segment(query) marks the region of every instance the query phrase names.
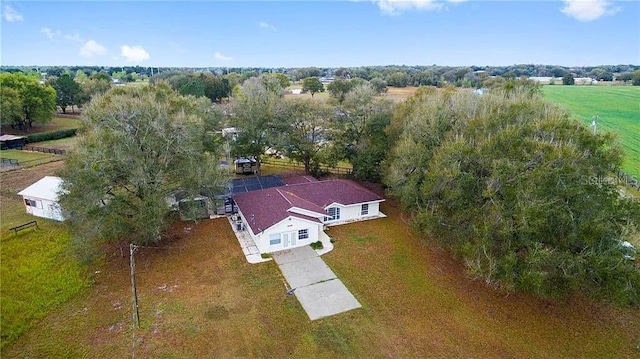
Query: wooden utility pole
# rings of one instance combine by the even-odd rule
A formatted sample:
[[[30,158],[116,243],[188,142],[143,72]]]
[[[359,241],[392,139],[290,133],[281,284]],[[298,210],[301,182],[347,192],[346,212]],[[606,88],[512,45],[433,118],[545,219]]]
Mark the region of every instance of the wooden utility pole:
[[[134,254],[137,247],[131,243],[130,246],[130,261],[131,275],[132,297],[132,313],[134,325],[139,329],[139,319],[138,306],[136,285],[135,274],[135,267]]]

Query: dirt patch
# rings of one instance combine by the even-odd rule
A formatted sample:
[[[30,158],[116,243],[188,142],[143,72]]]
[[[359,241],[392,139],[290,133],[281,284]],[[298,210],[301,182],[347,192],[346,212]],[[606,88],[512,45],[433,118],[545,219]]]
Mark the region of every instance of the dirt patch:
[[[417,91],[418,87],[409,86],[409,87],[400,88],[396,87],[388,87],[387,92],[382,96],[390,99],[400,102],[405,100],[411,96]]]
[[[0,173],[2,193],[16,193],[32,184],[44,176],[54,176],[56,172],[64,168],[64,161],[55,161],[32,167],[5,172]]]

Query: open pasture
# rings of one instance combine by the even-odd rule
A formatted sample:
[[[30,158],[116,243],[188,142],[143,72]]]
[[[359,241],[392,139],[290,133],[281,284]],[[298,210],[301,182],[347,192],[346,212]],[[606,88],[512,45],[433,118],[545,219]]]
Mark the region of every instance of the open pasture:
[[[610,131],[617,134],[621,145],[626,154],[622,169],[640,180],[640,86],[606,86],[543,86],[543,92],[545,97],[570,111],[574,116],[589,126],[597,115],[597,131]]]

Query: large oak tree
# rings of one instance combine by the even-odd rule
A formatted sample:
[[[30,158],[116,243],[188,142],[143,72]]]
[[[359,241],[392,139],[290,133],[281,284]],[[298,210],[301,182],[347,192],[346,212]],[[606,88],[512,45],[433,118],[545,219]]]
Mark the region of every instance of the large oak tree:
[[[66,170],[62,173],[64,192],[60,201],[66,217],[71,224],[77,243],[93,248],[100,241],[124,241],[140,244],[158,241],[167,225],[167,214],[169,210],[165,197],[171,191],[178,188],[187,191],[188,195],[197,196],[203,188],[218,188],[227,180],[218,167],[219,153],[214,149],[205,150],[203,138],[205,131],[205,120],[210,109],[210,102],[205,99],[185,98],[176,93],[165,84],[140,88],[114,88],[105,94],[94,98],[82,113],[86,125],[81,129],[75,148],[68,153]]]
[[[46,123],[52,120],[56,109],[56,92],[51,86],[40,84],[36,78],[28,76],[22,73],[0,73],[0,109],[2,118],[2,122],[8,122],[21,129],[27,129],[31,128],[34,122],[42,123]]]
[[[515,87],[494,90],[483,96],[447,91],[421,91],[399,110],[390,129],[394,143],[384,181],[406,208],[415,212],[414,223],[427,236],[450,248],[463,259],[470,273],[490,284],[510,290],[523,290],[546,296],[560,296],[581,292],[618,302],[640,305],[640,271],[623,253],[622,243],[633,236],[640,221],[640,206],[637,200],[621,196],[616,182],[610,178],[621,165],[622,155],[610,135],[595,134],[564,111],[544,101],[538,93],[527,88]]]

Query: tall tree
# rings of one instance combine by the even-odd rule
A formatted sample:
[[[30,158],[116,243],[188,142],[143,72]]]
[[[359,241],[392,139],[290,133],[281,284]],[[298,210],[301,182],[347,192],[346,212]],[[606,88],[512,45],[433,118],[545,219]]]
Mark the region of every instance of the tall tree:
[[[104,95],[94,98],[83,113],[85,124],[78,138],[78,144],[67,156],[66,167],[62,174],[64,190],[60,200],[65,216],[71,224],[75,238],[82,248],[93,248],[104,241],[125,241],[137,244],[151,243],[160,240],[167,223],[168,208],[165,197],[172,189],[181,188],[193,197],[204,187],[210,188],[222,185],[226,181],[217,165],[219,153],[205,151],[202,139],[205,112],[211,105],[201,99],[187,98],[178,95],[165,84],[140,88],[114,88]]]
[[[231,87],[228,79],[224,77],[215,75],[208,73],[203,73],[197,76],[203,80],[204,88],[204,96],[205,96],[214,102],[218,102],[224,98],[229,97],[231,93]]]
[[[255,156],[259,163],[260,158],[264,153],[267,147],[273,143],[274,113],[277,106],[283,97],[283,91],[278,80],[268,76],[248,78],[243,84],[237,87],[235,95],[231,100],[231,122],[239,131],[237,139],[233,144],[232,151],[234,156]]]
[[[270,75],[275,77],[279,80],[281,88],[285,89],[291,85],[291,81],[290,80],[285,74],[281,73],[275,73],[275,74]]]
[[[632,85],[635,86],[640,86],[640,70],[637,70],[633,72],[632,80]]]
[[[335,137],[335,145],[334,149],[339,156],[351,162],[353,166],[353,175],[358,179],[375,182],[380,180],[380,164],[387,151],[387,137],[384,131],[390,122],[393,111],[393,103],[388,100],[376,98],[376,92],[370,84],[364,83],[355,87],[346,94],[344,102],[337,109],[338,115],[336,119],[337,130]]]
[[[385,182],[406,208],[415,211],[415,224],[420,231],[450,248],[463,259],[470,273],[490,284],[510,290],[527,291],[546,297],[562,296],[580,292],[622,303],[640,305],[640,272],[620,251],[622,241],[634,235],[634,224],[640,223],[640,205],[637,200],[621,197],[616,184],[606,179],[621,165],[622,156],[609,135],[595,134],[564,111],[544,101],[542,96],[525,88],[508,91],[499,88],[482,96],[453,92],[422,92],[418,101],[410,101],[411,107],[398,112],[392,128],[400,129],[388,162]]]
[[[351,81],[339,78],[328,84],[327,89],[332,97],[340,104],[344,101],[346,94],[354,87]]]
[[[34,122],[42,123],[46,123],[52,120],[56,107],[56,92],[51,86],[40,84],[36,78],[27,76],[19,72],[17,73],[0,73],[0,90],[2,105],[2,117],[8,116],[13,125],[23,129],[27,129],[31,128]]]
[[[308,77],[303,80],[303,86],[302,91],[311,93],[312,99],[314,95],[314,94],[318,92],[322,92],[324,91],[324,87],[317,77]]]
[[[66,113],[67,106],[72,106],[72,112],[75,112],[74,106],[78,104],[76,101],[80,98],[78,97],[82,90],[80,86],[70,75],[65,73],[51,81],[51,85],[56,91],[56,105],[60,107],[63,113]]]
[[[276,109],[276,119],[275,123],[276,135],[276,146],[282,150],[289,158],[302,162],[305,168],[305,173],[309,174],[318,170],[321,164],[325,164],[328,157],[327,150],[331,142],[331,119],[332,113],[331,108],[322,103],[306,99],[295,98],[282,101]]]
[[[562,83],[563,81],[563,85],[574,85],[575,83],[575,79],[572,73],[567,73],[563,76]]]
[[[189,95],[197,97],[201,97],[205,95],[205,88],[202,80],[195,79],[185,84],[180,87],[179,92],[182,95]]]

